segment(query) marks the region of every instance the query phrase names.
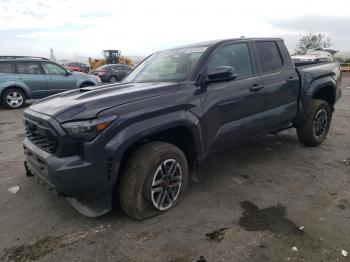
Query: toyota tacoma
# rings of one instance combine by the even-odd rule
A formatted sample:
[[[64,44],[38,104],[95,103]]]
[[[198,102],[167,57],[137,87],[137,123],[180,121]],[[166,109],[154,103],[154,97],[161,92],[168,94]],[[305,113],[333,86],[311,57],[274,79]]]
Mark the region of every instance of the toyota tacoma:
[[[183,199],[189,183],[189,170],[194,169],[210,153],[270,133],[275,133],[290,128],[296,128],[297,137],[305,146],[318,146],[324,141],[329,130],[335,103],[341,97],[341,71],[337,62],[321,62],[304,65],[294,65],[283,40],[274,38],[239,38],[199,43],[156,52],[145,59],[120,83],[99,87],[86,87],[54,95],[40,100],[25,110],[24,117],[26,136],[23,142],[27,175],[37,177],[52,190],[65,197],[82,214],[93,217],[99,216],[111,210],[113,200],[118,200],[123,211],[131,218],[141,220],[168,211]]]

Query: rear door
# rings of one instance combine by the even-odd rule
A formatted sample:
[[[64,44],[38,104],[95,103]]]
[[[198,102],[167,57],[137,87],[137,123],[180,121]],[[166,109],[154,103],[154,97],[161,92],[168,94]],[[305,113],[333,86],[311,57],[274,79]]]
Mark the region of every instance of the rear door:
[[[255,48],[261,77],[264,85],[265,115],[266,122],[265,125],[266,132],[273,131],[289,124],[293,120],[297,113],[298,104],[297,106],[299,87],[299,79],[289,54],[282,41],[264,41],[255,41]]]
[[[46,75],[48,84],[48,94],[50,95],[70,90],[77,88],[76,81],[77,83],[77,81],[73,74],[67,74],[67,70],[64,68],[54,63],[48,62],[41,62],[41,64]]]
[[[113,65],[111,68],[112,72],[113,70],[113,75],[116,75],[118,79],[118,80],[122,80],[127,74],[129,72],[127,72],[125,67],[123,66],[125,65]]]
[[[46,97],[48,93],[47,90],[47,80],[45,75],[41,67],[40,66],[39,62],[33,61],[17,61],[15,62],[17,71],[16,69],[17,74],[15,74],[15,78],[14,76],[15,81],[20,81],[22,82],[31,90],[32,94],[32,98],[36,99]]]
[[[15,70],[15,66],[14,62],[8,61],[3,61],[5,62],[0,62],[0,86],[6,81],[13,80],[14,78]]]
[[[261,85],[261,78],[257,74],[252,50],[250,46],[249,42],[235,42],[222,45],[216,49],[209,59],[207,69],[214,68],[220,66],[230,66],[235,68],[238,76],[234,81],[215,83],[208,85],[206,91],[202,94],[201,101],[203,109],[206,128],[206,133],[208,150],[217,150],[227,146],[232,146],[252,137],[259,135],[264,131],[263,127],[264,91]],[[257,87],[258,91],[252,91],[252,87]]]

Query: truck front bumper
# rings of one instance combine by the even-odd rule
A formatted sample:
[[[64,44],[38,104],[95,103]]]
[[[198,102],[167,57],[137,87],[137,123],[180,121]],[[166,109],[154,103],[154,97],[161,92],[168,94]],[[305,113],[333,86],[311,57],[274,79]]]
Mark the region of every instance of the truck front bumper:
[[[58,194],[66,197],[73,206],[81,213],[86,216],[95,217],[99,216],[111,210],[112,204],[112,188],[108,188],[104,182],[104,176],[98,166],[92,162],[87,162],[78,155],[60,158],[52,154],[46,152],[32,143],[27,138],[23,141],[23,145],[25,156],[25,167],[28,176],[34,176],[40,179],[52,191],[54,191]]]

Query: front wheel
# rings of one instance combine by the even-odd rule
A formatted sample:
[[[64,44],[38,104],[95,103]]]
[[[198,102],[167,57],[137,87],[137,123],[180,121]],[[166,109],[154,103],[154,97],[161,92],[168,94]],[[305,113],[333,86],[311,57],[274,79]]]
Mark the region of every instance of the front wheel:
[[[321,144],[326,138],[328,133],[331,121],[332,116],[332,112],[331,108],[327,102],[322,100],[312,100],[311,103],[310,109],[306,118],[302,124],[297,127],[297,135],[301,143],[307,146],[317,146]]]
[[[80,86],[80,88],[91,87],[89,86],[94,86],[94,84],[90,83],[84,83]]]
[[[176,146],[168,143],[160,142],[151,142],[141,146],[135,151],[128,160],[125,169],[119,182],[119,192],[120,206],[127,215],[133,219],[142,220],[168,211],[180,202],[184,196],[187,189],[189,175],[187,161],[183,152]]]

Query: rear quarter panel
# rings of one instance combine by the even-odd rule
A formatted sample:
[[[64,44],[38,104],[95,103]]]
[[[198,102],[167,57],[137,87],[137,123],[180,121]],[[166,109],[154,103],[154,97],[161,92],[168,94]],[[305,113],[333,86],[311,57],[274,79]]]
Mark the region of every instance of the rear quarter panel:
[[[296,68],[300,78],[300,83],[301,85],[299,97],[299,113],[296,122],[297,122],[305,118],[307,114],[311,100],[313,96],[319,89],[327,86],[331,86],[333,88],[335,100],[339,99],[341,92],[340,85],[341,87],[341,77],[340,64],[337,62],[333,62],[329,63],[324,63],[316,65],[302,66]]]

